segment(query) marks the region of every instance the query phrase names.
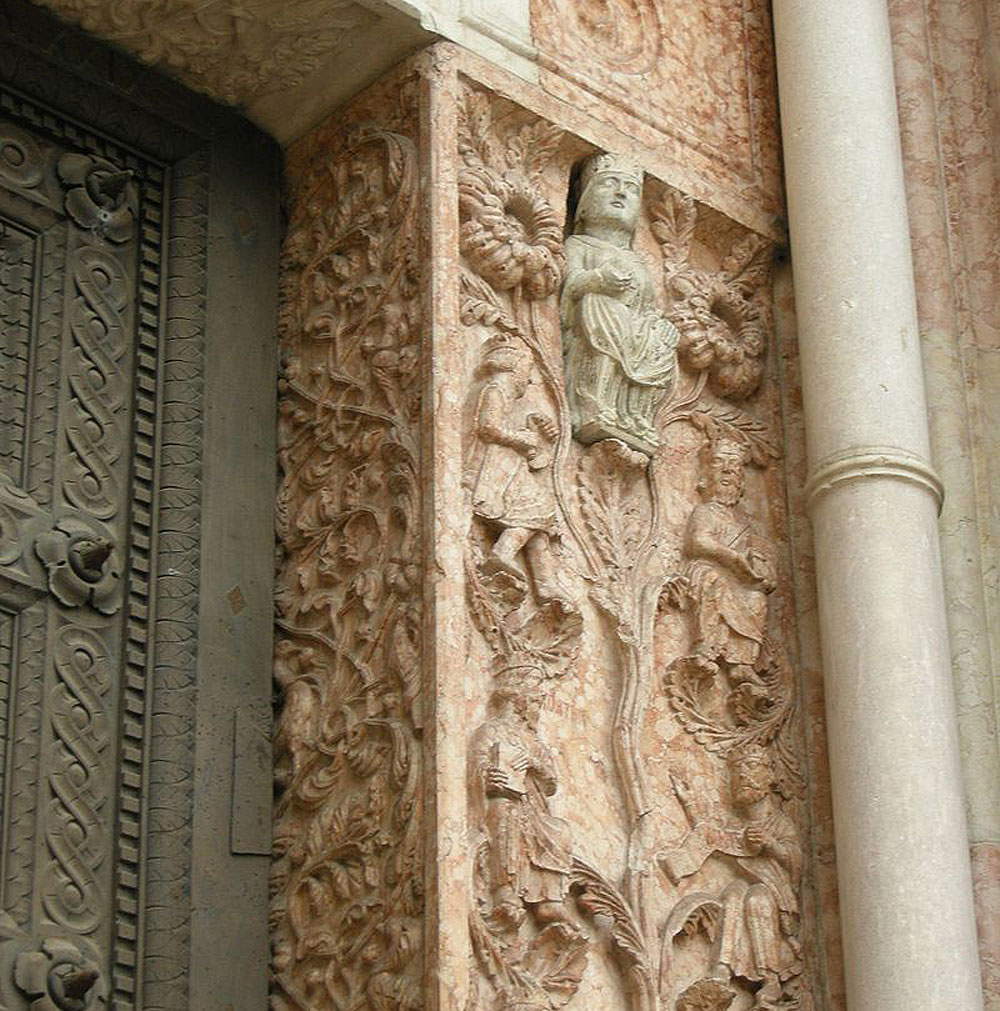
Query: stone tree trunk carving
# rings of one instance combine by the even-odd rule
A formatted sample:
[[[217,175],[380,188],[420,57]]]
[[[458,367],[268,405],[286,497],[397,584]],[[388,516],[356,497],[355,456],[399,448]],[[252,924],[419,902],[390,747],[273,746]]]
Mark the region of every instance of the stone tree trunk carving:
[[[471,612],[488,646],[500,695],[512,663],[534,664],[535,703],[578,675],[581,641],[594,635],[613,665],[605,673],[617,687],[607,743],[617,779],[625,845],[615,874],[591,865],[591,878],[617,905],[619,930],[623,993],[633,1007],[724,1007],[750,999],[755,1008],[803,1007],[797,896],[802,861],[799,831],[786,808],[799,789],[794,687],[770,599],[778,581],[774,544],[742,506],[746,465],[764,468],[777,456],[766,408],[747,402],[760,391],[766,345],[769,247],[755,235],[729,233],[697,264],[691,247],[713,243],[692,200],[663,187],[644,197],[641,168],[611,153],[573,160],[574,140],[474,88],[466,93],[460,140],[463,315],[470,341],[481,349],[472,389],[470,456],[505,455],[510,463],[472,480],[469,575]],[[470,808],[483,825],[477,875],[472,941],[488,984],[482,1006],[558,1007],[584,999],[589,943],[585,887],[577,907],[561,892],[551,923],[538,924],[539,897],[511,871],[497,893],[494,851],[501,845],[528,870],[538,864],[537,844],[498,832],[490,804],[527,803],[531,792],[513,756],[478,748],[474,778],[486,805]],[[541,594],[530,595],[533,558],[496,552],[515,540],[506,531],[536,514],[545,519],[515,541],[559,546],[547,555]],[[570,822],[546,852],[553,863],[587,857],[589,825]],[[664,770],[651,746],[648,712],[662,698],[675,731],[659,748],[676,752]],[[575,222],[563,254],[549,242],[557,215]],[[707,936],[705,965],[674,948],[694,936]],[[483,484],[504,496],[504,508],[483,509]],[[656,283],[649,249],[660,246],[664,270]],[[506,425],[491,426],[483,407],[493,401]],[[632,248],[640,216],[645,217],[644,252]],[[546,780],[555,799],[558,776],[550,758]],[[490,523],[505,527],[490,549]],[[714,882],[688,891],[698,873]],[[559,303],[550,279],[562,271]],[[534,715],[531,733],[540,744],[541,725]],[[669,828],[678,806],[686,821]],[[490,738],[493,716],[478,732]]]

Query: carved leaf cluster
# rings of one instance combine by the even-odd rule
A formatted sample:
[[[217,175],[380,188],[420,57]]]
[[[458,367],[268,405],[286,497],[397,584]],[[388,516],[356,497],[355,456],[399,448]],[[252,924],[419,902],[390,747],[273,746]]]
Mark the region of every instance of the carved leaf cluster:
[[[590,916],[611,922],[610,936],[615,952],[640,1011],[652,1011],[656,1006],[655,985],[641,928],[630,905],[621,894],[597,869],[579,857],[574,857],[572,878],[579,904]]]
[[[690,260],[698,219],[698,208],[693,198],[670,188],[650,206],[651,228],[662,250],[668,294],[672,301],[671,318],[681,334],[677,358],[688,371],[707,372],[709,388],[720,397],[742,401],[756,392],[762,380],[770,323],[767,301],[773,258],[771,242],[751,232],[734,243],[715,271],[696,268]]]
[[[468,262],[485,281],[498,291],[521,290],[529,300],[545,298],[557,289],[563,270],[562,231],[555,210],[543,194],[538,177],[560,144],[562,132],[541,120],[508,130],[501,135],[494,127],[491,98],[482,92],[468,91],[460,122],[459,149],[464,164],[459,176],[460,247]]]
[[[585,526],[600,562],[590,592],[592,599],[616,621],[618,636],[626,647],[639,645],[639,612],[640,579],[637,571],[642,548],[649,534],[649,519],[641,507],[646,495],[646,456],[616,440],[603,440],[588,449],[580,458],[577,483],[578,499]]]

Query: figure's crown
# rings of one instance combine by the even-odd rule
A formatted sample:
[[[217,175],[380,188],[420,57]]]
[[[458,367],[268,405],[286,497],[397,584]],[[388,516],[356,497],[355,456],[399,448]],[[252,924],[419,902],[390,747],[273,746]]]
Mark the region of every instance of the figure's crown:
[[[722,455],[739,457],[745,464],[750,459],[749,448],[745,440],[726,435],[718,435],[711,443],[711,451],[713,456]]]
[[[581,171],[580,184],[582,193],[596,176],[608,172],[612,172],[632,178],[641,186],[643,181],[644,172],[640,164],[635,160],[624,155],[612,153],[597,153],[586,160]]]

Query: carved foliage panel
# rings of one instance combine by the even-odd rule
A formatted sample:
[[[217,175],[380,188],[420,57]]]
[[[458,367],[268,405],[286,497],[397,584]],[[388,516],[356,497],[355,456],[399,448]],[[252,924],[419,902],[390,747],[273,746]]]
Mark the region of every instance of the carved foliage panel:
[[[463,92],[459,134],[460,300],[464,330],[466,579],[474,731],[469,738],[469,871],[476,903],[469,919],[477,982],[470,1008],[811,1009],[800,912],[806,835],[801,804],[803,759],[785,543],[778,402],[766,368],[770,331],[771,243],[644,174],[634,160],[594,152],[584,142],[470,82]]]
[[[287,1009],[422,1008],[423,789],[421,450],[424,266],[417,81],[405,77],[350,108],[300,142],[290,153],[291,215],[284,253],[281,329],[283,361],[279,423],[280,486],[277,515],[281,560],[278,578],[278,640],[275,669],[280,701],[275,743],[277,797],[272,911],[274,1006]]]
[[[134,4],[129,1],[106,3],[95,0],[43,0],[46,6],[89,31],[122,47],[141,59],[181,78],[186,84],[227,103],[249,105],[255,98],[298,85],[319,62],[341,48],[351,32],[374,23],[378,16],[364,5],[346,0],[287,0],[281,3],[262,0],[238,3],[226,0],[164,5]]]

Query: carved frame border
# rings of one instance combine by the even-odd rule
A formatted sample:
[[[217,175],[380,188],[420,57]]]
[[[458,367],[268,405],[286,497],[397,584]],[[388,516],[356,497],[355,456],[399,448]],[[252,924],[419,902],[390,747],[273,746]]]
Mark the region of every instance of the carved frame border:
[[[170,886],[188,876],[192,796],[170,788],[172,779],[192,777],[200,540],[198,534],[200,515],[200,423],[184,421],[184,413],[200,417],[204,319],[205,258],[207,247],[207,158],[198,151],[167,171],[158,161],[147,162],[142,184],[144,220],[153,205],[165,205],[166,219],[152,235],[141,223],[137,332],[138,346],[133,422],[137,431],[131,453],[130,554],[127,628],[123,673],[116,845],[112,1008],[132,1007],[143,978],[138,968],[143,961],[172,962],[182,972],[156,973],[180,1001],[186,959],[188,914],[168,917],[174,926],[162,929],[143,921],[147,905],[161,910],[177,903]],[[0,82],[0,108],[11,117],[94,154],[107,154],[114,145]],[[149,809],[171,810],[177,820],[158,827],[148,822]],[[159,254],[179,233],[187,240],[165,263]],[[137,713],[149,715],[149,734],[131,718]],[[172,417],[172,391],[177,385],[176,404],[185,406],[178,417]],[[153,858],[161,869],[152,880],[144,872]],[[163,450],[182,444],[189,453],[175,457]],[[184,730],[179,735],[164,725],[164,716]],[[161,325],[161,292],[168,291]],[[172,490],[173,505],[161,491],[165,486]],[[179,536],[183,543],[173,546],[171,535]]]
[[[0,110],[71,145],[102,154],[111,149],[145,165],[144,211],[161,196],[159,230],[151,235],[140,219],[134,420],[136,432],[131,452],[130,535],[132,540],[126,633],[123,655],[118,808],[117,846],[109,1006],[116,1009],[186,1007],[190,962],[193,791],[177,790],[176,783],[193,778],[195,754],[201,540],[202,433],[209,207],[213,119],[202,100],[20,0],[0,0],[0,26],[6,41],[0,55]],[[205,130],[201,136],[161,116],[166,108]],[[146,725],[133,718],[145,713]]]

